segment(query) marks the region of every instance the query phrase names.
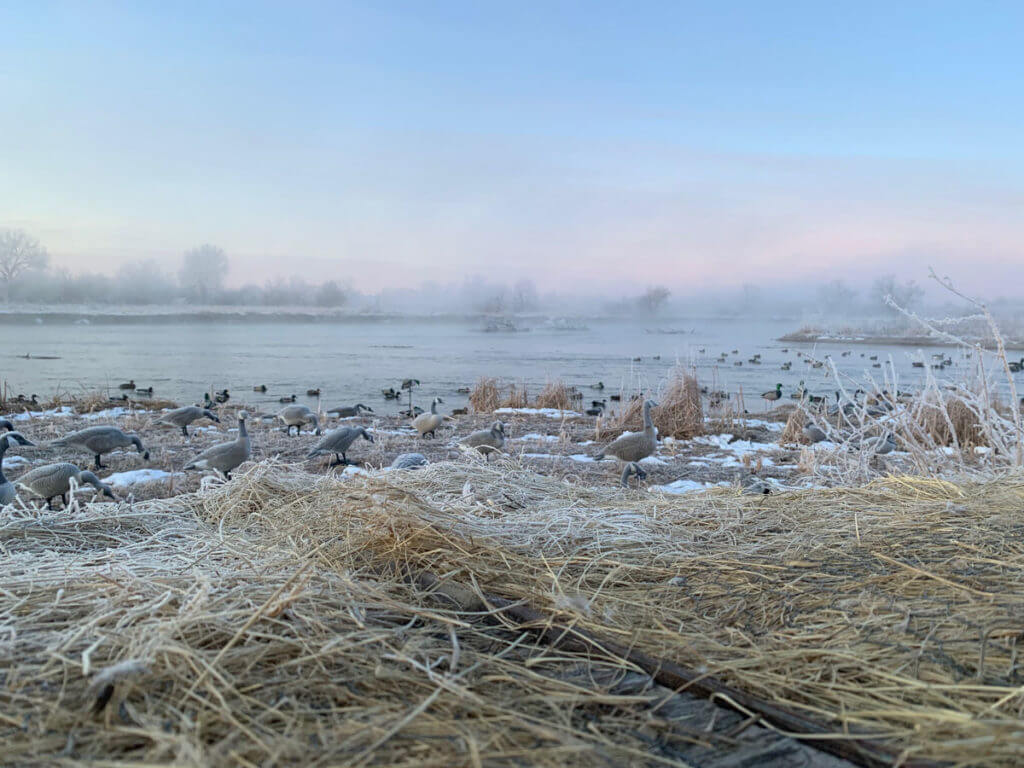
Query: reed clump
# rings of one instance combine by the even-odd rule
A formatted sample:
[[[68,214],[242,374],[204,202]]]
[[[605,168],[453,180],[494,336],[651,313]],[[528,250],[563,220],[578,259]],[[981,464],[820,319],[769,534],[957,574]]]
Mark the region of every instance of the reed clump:
[[[469,403],[474,413],[481,414],[491,413],[500,407],[501,397],[497,379],[489,377],[482,377],[475,384],[469,395]]]
[[[566,411],[573,410],[574,406],[573,394],[575,390],[560,380],[546,382],[544,389],[538,395],[535,402],[535,408],[547,408]]]
[[[682,370],[676,370],[671,373],[661,394],[654,399],[659,403],[652,411],[652,419],[660,437],[669,436],[678,439],[686,439],[704,434],[705,422],[699,382],[695,376]],[[624,404],[621,412],[605,426],[604,438],[613,437],[625,431],[636,431],[643,428],[643,403],[648,398],[639,396]]]
[[[529,406],[529,397],[526,385],[518,386],[515,383],[509,384],[508,393],[501,403],[501,407],[508,408],[524,408]]]
[[[807,416],[803,409],[797,407],[791,412],[779,437],[778,444],[783,445],[798,443],[809,443],[803,435],[803,430],[807,423]]]

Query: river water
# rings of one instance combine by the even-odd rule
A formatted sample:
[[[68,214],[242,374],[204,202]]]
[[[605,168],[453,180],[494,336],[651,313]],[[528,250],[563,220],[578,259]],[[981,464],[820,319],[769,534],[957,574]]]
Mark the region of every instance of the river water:
[[[307,389],[321,388],[324,407],[362,402],[379,412],[392,413],[399,406],[382,401],[381,391],[411,377],[423,382],[414,399],[421,405],[440,394],[450,408],[462,405],[467,398],[455,392],[485,375],[525,384],[534,394],[549,380],[560,379],[584,389],[587,401],[602,394],[587,387],[603,381],[603,396],[622,390],[655,392],[676,363],[695,367],[702,384],[735,393],[743,388],[750,411],[765,407],[756,395],[780,382],[788,393],[803,379],[809,391],[827,395],[837,389],[826,368],[813,369],[794,353],[798,350],[822,359],[829,354],[850,387],[864,386],[869,375],[881,382],[886,368],[872,368],[871,355],[894,366],[901,390],[919,387],[927,371],[910,365],[915,358],[930,365],[933,352],[951,356],[956,365],[940,375],[960,379],[974,362],[955,349],[863,345],[846,342],[810,345],[778,342],[777,338],[795,328],[793,320],[739,320],[695,318],[650,321],[580,320],[584,328],[564,331],[537,321],[528,332],[485,332],[479,322],[468,320],[406,319],[286,322],[270,319],[241,322],[222,319],[149,321],[130,317],[103,323],[42,318],[31,322],[0,321],[0,376],[11,393],[38,393],[43,399],[59,390],[73,394],[100,389],[117,396],[119,383],[133,378],[139,387],[153,386],[156,396],[184,402],[201,401],[203,391],[229,388],[233,402],[245,402],[268,411],[282,395],[298,394],[299,402],[317,403],[304,395]],[[55,360],[24,359],[24,354],[59,357]],[[269,387],[266,394],[252,392],[259,383]],[[785,360],[793,362],[790,372],[779,369]],[[720,352],[729,353],[725,364],[716,362]],[[748,362],[754,354],[761,354],[761,364]]]

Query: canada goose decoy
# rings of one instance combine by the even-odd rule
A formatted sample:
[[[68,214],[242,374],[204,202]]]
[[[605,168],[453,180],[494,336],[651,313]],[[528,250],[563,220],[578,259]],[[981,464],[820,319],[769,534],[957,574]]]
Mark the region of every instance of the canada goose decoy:
[[[362,437],[371,443],[375,442],[373,437],[365,428],[358,426],[346,426],[330,432],[307,454],[307,459],[326,454],[335,454],[335,460],[330,463],[329,467],[351,464],[346,456],[346,452],[357,438]]]
[[[137,387],[133,379],[128,382],[123,383],[119,384],[119,389],[126,390],[133,390]]]
[[[414,469],[429,464],[427,459],[422,453],[403,453],[396,457],[390,466],[393,469]]]
[[[625,433],[608,445],[593,458],[600,460],[609,455],[625,462],[637,462],[653,454],[657,448],[657,435],[651,415],[651,409],[657,405],[651,400],[646,400],[643,406],[643,412],[644,430],[635,433],[629,432]]]
[[[247,412],[243,410],[238,413],[238,437],[233,441],[220,444],[211,447],[201,453],[183,467],[185,470],[192,469],[209,469],[220,471],[228,481],[232,478],[230,473],[251,457],[251,442],[246,428]]]
[[[436,430],[443,422],[443,416],[437,413],[436,406],[444,401],[439,397],[435,397],[432,402],[430,412],[419,415],[413,420],[412,425],[418,432],[421,438],[425,438],[429,434],[431,438],[436,438]]]
[[[869,439],[862,443],[862,448],[871,452],[877,455],[882,455],[890,453],[898,447],[891,432],[885,435]]]
[[[594,400],[590,403],[592,407],[605,407],[607,404],[605,400]]]
[[[816,425],[812,423],[808,423],[802,430],[803,437],[811,443],[816,443],[821,442],[827,439],[826,433]]]
[[[506,439],[504,425],[501,421],[495,421],[489,429],[476,431],[463,438],[460,442],[464,446],[475,448],[486,456],[488,461],[492,453],[500,452],[504,445]]]
[[[144,446],[138,435],[127,433],[113,426],[102,425],[86,428],[69,434],[49,444],[60,447],[75,447],[87,450],[95,456],[95,469],[105,468],[101,461],[103,454],[108,453],[116,449],[133,445],[147,462],[150,457],[150,453]]]
[[[253,386],[253,391],[263,393],[267,392],[267,387],[264,383],[263,385],[257,385]]]
[[[316,397],[320,396],[321,392],[320,387],[315,389],[308,389],[305,394],[310,397]]]
[[[782,384],[777,382],[776,389],[762,393],[761,396],[766,402],[766,409],[769,404],[779,400],[782,398]]]
[[[296,395],[293,394],[289,396],[283,396],[279,398],[279,403],[294,403],[296,400]]]
[[[111,396],[108,398],[111,403],[119,403],[128,402],[129,398],[127,394],[122,394],[118,396]]]
[[[412,418],[424,413],[424,411],[420,406],[415,406],[411,408],[407,408],[403,410],[399,411],[399,415],[402,416]]]
[[[593,387],[590,388],[597,390],[602,390],[606,387],[605,386],[600,380],[597,384],[591,386]]]
[[[620,480],[622,487],[629,488],[629,480],[632,476],[637,478],[638,484],[647,477],[646,471],[636,462],[628,462],[624,468]]]
[[[153,387],[151,386],[147,388],[136,388],[135,391],[136,394],[148,395],[152,395],[154,391]]]
[[[2,470],[2,463],[3,457],[9,447],[15,444],[33,446],[34,444],[26,439],[19,432],[11,430],[0,438],[0,508],[13,502],[17,494],[16,486],[5,477]]]
[[[295,426],[296,432],[296,436],[300,435],[302,425],[309,423],[313,424],[315,434],[319,436],[321,432],[317,415],[308,407],[304,405],[290,405],[283,409],[278,413],[278,417],[285,425],[285,432],[290,435],[291,428]]]
[[[382,394],[386,400],[396,400],[400,398],[400,393],[392,388],[384,390],[382,388]]]
[[[340,406],[327,411],[327,414],[333,416],[340,418],[348,418],[361,416],[363,411],[370,413],[374,413],[373,409],[360,403],[353,406]]]
[[[221,404],[225,403],[230,399],[230,395],[228,389],[224,389],[219,391],[215,394],[214,398],[216,402]]]
[[[109,498],[115,499],[112,489],[101,481],[93,472],[79,469],[75,464],[65,462],[45,465],[29,471],[19,477],[16,483],[45,500],[47,508],[52,510],[52,499],[60,497],[66,509],[72,480],[79,485],[90,485]]]
[[[211,410],[194,406],[185,406],[170,411],[162,415],[156,422],[159,423],[175,426],[180,428],[184,437],[188,438],[189,434],[187,429],[188,425],[201,418],[205,418],[220,424],[220,420]]]
[[[1010,371],[1015,373],[1020,372],[1024,369],[1024,358],[1022,358],[1020,362],[1009,362],[1008,365]]]

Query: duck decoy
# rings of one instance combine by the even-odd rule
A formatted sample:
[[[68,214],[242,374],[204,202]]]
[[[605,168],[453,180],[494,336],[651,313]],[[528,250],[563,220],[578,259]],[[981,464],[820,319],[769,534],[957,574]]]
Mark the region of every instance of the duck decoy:
[[[263,393],[267,392],[267,387],[264,383],[263,385],[257,385],[253,386],[253,391]]]
[[[609,395],[609,399],[614,402],[620,402],[621,400],[621,395],[617,394]]]
[[[126,390],[134,390],[136,387],[134,380],[134,378],[128,382],[123,383],[119,384],[119,389]]]
[[[605,387],[604,383],[600,381],[595,384],[596,385],[591,385],[591,388],[595,390],[603,390]]]
[[[279,398],[279,403],[294,403],[296,400],[296,395],[293,394],[289,396],[283,396]]]
[[[321,392],[320,387],[315,389],[308,389],[305,394],[310,397],[316,397],[320,396]]]
[[[216,402],[221,404],[225,403],[230,399],[230,395],[228,389],[224,389],[216,392],[214,398]]]
[[[766,402],[766,410],[769,403],[780,400],[782,397],[782,384],[777,382],[776,389],[762,393],[761,396]]]
[[[400,398],[400,393],[392,388],[384,390],[382,388],[382,394],[386,400],[396,400]]]
[[[135,391],[136,394],[147,395],[152,395],[155,389],[151,386],[147,388],[136,388]]]
[[[456,390],[456,394],[466,395],[470,394],[472,390],[468,387],[461,387]]]

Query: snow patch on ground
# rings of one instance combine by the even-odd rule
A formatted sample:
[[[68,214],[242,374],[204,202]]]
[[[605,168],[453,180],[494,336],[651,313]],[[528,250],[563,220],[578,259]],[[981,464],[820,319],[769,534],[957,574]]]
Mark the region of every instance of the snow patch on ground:
[[[661,492],[671,494],[682,494],[701,491],[716,487],[729,487],[731,483],[723,481],[715,483],[695,481],[687,479],[680,479],[668,484],[653,486],[649,486],[648,490]]]
[[[493,413],[500,414],[539,415],[551,418],[576,417],[580,417],[583,415],[574,411],[563,411],[551,408],[498,408]]]
[[[114,407],[95,412],[82,414],[82,418],[90,421],[112,419],[129,414],[130,410],[120,406]]]
[[[103,479],[103,482],[115,487],[126,487],[138,484],[162,480],[181,475],[181,473],[173,473],[158,469],[145,468],[141,469],[123,472],[113,474]]]
[[[511,438],[512,440],[516,440],[529,441],[527,440],[550,442],[556,442],[559,440],[559,436],[549,435],[542,435],[539,433],[534,432],[525,434],[518,438]]]
[[[67,406],[63,406],[58,408],[44,411],[29,411],[11,415],[9,419],[13,421],[27,421],[33,418],[48,417],[70,416],[74,414],[74,409]]]

